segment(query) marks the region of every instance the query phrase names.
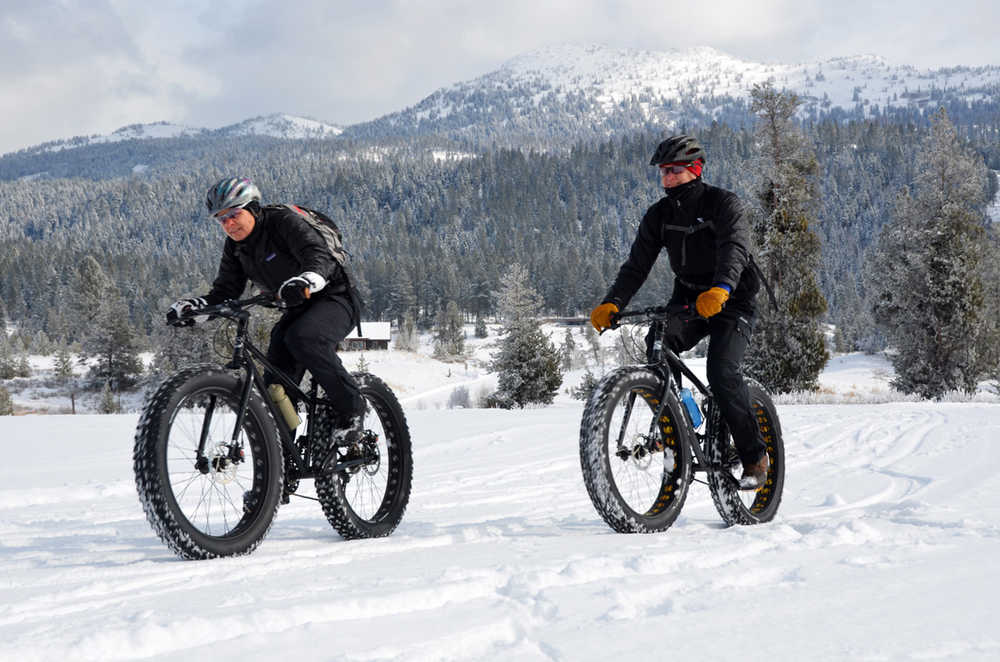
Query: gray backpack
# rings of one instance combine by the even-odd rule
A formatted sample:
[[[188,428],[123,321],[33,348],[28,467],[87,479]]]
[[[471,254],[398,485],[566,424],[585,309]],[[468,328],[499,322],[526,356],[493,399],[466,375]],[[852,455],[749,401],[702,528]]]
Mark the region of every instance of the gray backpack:
[[[364,305],[359,293],[354,285],[347,266],[350,255],[344,247],[342,234],[334,221],[321,212],[292,204],[284,204],[283,207],[300,215],[321,235],[333,258],[341,267],[346,281],[345,289],[351,301],[357,323],[358,336],[361,337],[360,318]]]
[[[349,254],[344,247],[342,235],[334,221],[321,212],[291,204],[286,204],[282,206],[302,216],[323,238],[336,262],[342,267],[346,267],[349,258]]]

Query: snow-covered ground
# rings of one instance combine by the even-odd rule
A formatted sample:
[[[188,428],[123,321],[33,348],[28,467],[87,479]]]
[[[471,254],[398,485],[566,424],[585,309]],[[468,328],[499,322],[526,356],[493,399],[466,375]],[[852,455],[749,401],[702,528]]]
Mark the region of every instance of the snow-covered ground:
[[[883,660],[1000,658],[994,611],[1000,586],[1000,403],[906,403],[843,405],[780,405],[788,462],[784,500],[774,523],[724,529],[704,485],[694,484],[681,517],[666,534],[615,535],[595,513],[581,480],[577,443],[582,405],[562,393],[553,406],[517,411],[446,409],[441,401],[456,384],[476,385],[487,378],[479,368],[440,364],[412,354],[412,361],[382,361],[377,353],[365,353],[370,367],[400,392],[413,433],[415,465],[412,499],[402,523],[389,539],[345,542],[328,526],[316,502],[297,499],[282,508],[268,538],[251,556],[203,562],[180,562],[153,534],[137,501],[130,454],[137,416],[0,416],[0,660],[477,660],[734,659]],[[824,376],[825,388],[884,389],[884,365],[854,354],[834,363]]]

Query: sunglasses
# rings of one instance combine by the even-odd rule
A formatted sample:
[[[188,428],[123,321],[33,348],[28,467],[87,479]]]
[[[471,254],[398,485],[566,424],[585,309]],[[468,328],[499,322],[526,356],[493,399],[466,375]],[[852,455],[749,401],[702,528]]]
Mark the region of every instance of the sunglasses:
[[[686,166],[682,165],[666,164],[662,164],[658,166],[660,170],[661,175],[672,174],[680,174],[686,170]]]
[[[243,208],[233,208],[226,212],[213,217],[221,224],[225,224],[229,220],[239,215]]]

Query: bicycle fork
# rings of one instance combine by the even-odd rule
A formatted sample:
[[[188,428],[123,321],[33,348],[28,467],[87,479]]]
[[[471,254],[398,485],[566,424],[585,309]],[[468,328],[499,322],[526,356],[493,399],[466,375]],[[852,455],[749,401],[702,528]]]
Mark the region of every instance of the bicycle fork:
[[[622,420],[618,434],[616,456],[623,460],[628,460],[630,457],[640,461],[646,456],[663,450],[663,445],[658,442],[659,438],[658,422],[662,416],[665,405],[666,388],[660,398],[656,413],[650,422],[648,431],[644,438],[644,443],[637,444],[629,449],[625,444],[625,437],[637,395],[636,391],[629,391]]]

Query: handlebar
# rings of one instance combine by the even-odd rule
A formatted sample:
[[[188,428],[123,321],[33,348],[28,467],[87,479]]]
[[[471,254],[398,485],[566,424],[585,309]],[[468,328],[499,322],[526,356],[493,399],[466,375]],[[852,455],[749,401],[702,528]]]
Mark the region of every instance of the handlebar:
[[[180,326],[182,322],[199,317],[207,317],[211,319],[218,317],[234,319],[240,316],[245,310],[254,306],[258,306],[271,308],[282,307],[282,303],[272,292],[263,292],[255,296],[240,300],[227,300],[215,305],[207,306],[179,316],[176,320],[167,324],[175,326]]]
[[[683,322],[688,322],[706,319],[699,314],[693,304],[682,304],[676,303],[663,306],[657,306],[634,310],[628,310],[612,314],[610,321],[611,325],[608,329],[616,329],[620,327],[623,320],[636,318],[631,323],[637,323],[659,321],[665,321],[671,319],[676,319]]]

